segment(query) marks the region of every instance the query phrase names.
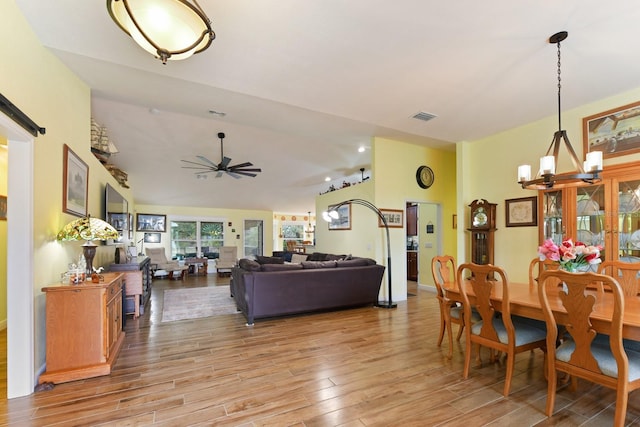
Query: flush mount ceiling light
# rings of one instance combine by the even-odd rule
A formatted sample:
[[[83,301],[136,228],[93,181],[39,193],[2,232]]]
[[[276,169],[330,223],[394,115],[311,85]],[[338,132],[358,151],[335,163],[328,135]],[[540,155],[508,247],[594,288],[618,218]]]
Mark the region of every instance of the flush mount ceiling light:
[[[599,175],[603,168],[603,161],[602,152],[594,151],[586,154],[586,160],[583,165],[578,158],[567,136],[566,130],[562,130],[561,119],[561,65],[560,42],[565,40],[568,34],[565,30],[552,35],[549,39],[549,43],[556,44],[558,49],[557,58],[558,92],[557,96],[558,102],[558,129],[554,134],[552,142],[544,157],[540,158],[540,168],[535,178],[531,180],[531,165],[518,165],[518,183],[525,189],[532,189],[536,190],[552,188],[560,188],[581,182],[592,184],[602,181]],[[558,162],[558,155],[561,142],[563,142],[570,156],[575,171],[558,174],[554,173]]]
[[[165,65],[167,60],[180,60],[185,59],[208,48],[215,37],[210,21],[196,0],[107,0],[107,8],[112,18],[124,32],[130,36],[144,49],[161,60]]]

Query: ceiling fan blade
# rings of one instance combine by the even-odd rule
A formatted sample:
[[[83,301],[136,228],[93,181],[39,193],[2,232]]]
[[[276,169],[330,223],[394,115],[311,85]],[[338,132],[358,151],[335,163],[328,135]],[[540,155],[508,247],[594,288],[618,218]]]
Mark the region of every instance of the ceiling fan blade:
[[[222,160],[222,161],[219,166],[218,164],[218,169],[226,169],[228,165],[231,161],[231,158],[229,158],[225,156]]]
[[[244,162],[246,163],[242,163],[234,165],[229,167],[230,169],[241,168],[251,166],[253,166],[253,164],[249,162]]]
[[[258,175],[255,173],[249,172],[242,170],[232,170],[234,171],[229,171],[226,173],[230,173],[251,177],[255,177]]]
[[[205,157],[203,156],[195,156],[199,159],[205,163],[217,169],[217,165]]]
[[[230,168],[228,169],[234,172],[261,172],[263,171],[259,168],[242,168],[238,169],[234,168]]]
[[[236,179],[238,179],[242,177],[236,172],[227,170],[226,173]]]
[[[215,177],[218,178],[222,177],[223,176],[223,172],[222,171],[218,171]]]
[[[198,167],[205,168],[210,168],[212,167],[208,165],[204,165],[200,163],[186,160],[180,160],[183,162],[198,166]],[[183,168],[194,168],[191,166],[183,166]]]

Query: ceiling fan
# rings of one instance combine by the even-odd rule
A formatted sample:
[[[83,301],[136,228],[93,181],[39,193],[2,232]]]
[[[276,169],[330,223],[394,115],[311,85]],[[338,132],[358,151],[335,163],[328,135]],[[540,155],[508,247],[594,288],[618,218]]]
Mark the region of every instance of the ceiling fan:
[[[183,168],[192,169],[196,170],[195,174],[199,175],[212,172],[217,172],[216,178],[222,177],[224,172],[237,179],[243,176],[254,177],[262,170],[259,168],[249,168],[254,165],[249,162],[245,162],[230,166],[231,158],[224,156],[224,148],[223,141],[226,133],[220,132],[216,135],[220,138],[221,148],[221,162],[217,164],[202,156],[196,156],[202,163],[186,160],[181,161],[196,166],[183,166]]]

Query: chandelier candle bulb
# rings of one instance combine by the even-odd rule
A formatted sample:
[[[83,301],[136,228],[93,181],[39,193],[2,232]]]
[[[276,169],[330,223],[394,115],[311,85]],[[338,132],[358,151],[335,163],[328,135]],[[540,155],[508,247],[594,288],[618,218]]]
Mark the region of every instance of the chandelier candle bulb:
[[[603,153],[600,151],[595,151],[591,152],[588,152],[586,156],[586,162],[587,166],[585,168],[586,171],[598,171],[602,170],[603,166]]]
[[[550,174],[555,174],[555,160],[553,156],[543,156],[540,160],[540,173],[541,175]]]
[[[519,182],[528,181],[531,179],[531,166],[529,165],[522,165],[518,166],[518,174]]]

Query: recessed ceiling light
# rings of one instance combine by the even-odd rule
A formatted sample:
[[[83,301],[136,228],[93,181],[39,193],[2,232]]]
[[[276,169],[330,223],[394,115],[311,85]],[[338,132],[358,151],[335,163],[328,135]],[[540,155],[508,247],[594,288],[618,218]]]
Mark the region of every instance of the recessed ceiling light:
[[[360,146],[358,149],[359,154],[360,153],[363,153],[365,151],[365,147],[364,146]]]
[[[327,182],[331,181],[331,178],[327,176],[325,179],[325,182]]]
[[[149,111],[151,114],[159,114],[160,112],[160,110],[156,108],[150,108]]]

